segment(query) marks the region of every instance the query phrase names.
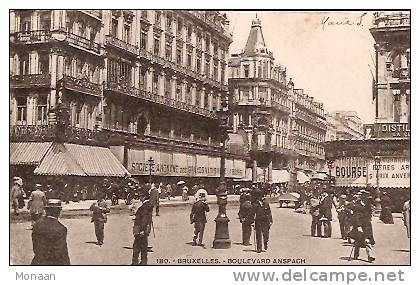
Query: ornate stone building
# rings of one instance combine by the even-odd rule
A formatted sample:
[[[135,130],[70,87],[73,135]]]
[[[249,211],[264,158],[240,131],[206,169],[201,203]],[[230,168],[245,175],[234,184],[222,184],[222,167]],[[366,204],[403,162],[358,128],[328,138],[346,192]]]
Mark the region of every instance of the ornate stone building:
[[[376,58],[376,84],[373,90],[373,97],[375,101],[375,108],[376,120],[374,124],[364,124],[364,137],[357,140],[334,141],[326,143],[327,159],[331,160],[332,170],[337,186],[348,188],[361,187],[368,187],[373,193],[376,189],[376,200],[379,205],[383,190],[387,191],[394,201],[395,210],[400,211],[404,201],[409,199],[411,182],[410,155],[410,85],[411,78],[410,71],[410,35],[411,29],[409,12],[384,13],[374,13],[374,22],[370,32],[375,40]]]
[[[156,165],[152,175],[172,177],[218,177],[220,173],[220,143],[219,120],[216,112],[221,109],[221,103],[228,91],[227,71],[228,51],[232,38],[227,29],[229,24],[225,15],[216,11],[124,10],[11,10],[10,15],[10,66],[11,140],[15,141],[48,139],[52,127],[65,117],[65,140],[75,143],[108,146],[132,175],[147,176],[150,171],[147,161],[151,157]],[[227,160],[227,176],[241,177],[244,171],[244,161],[232,155]]]
[[[290,170],[300,169],[298,170],[313,172],[321,168],[324,153],[322,144],[324,140],[326,127],[325,122],[323,105],[304,93],[303,89],[295,89],[292,82],[287,83],[286,68],[275,64],[273,53],[267,48],[262,31],[261,21],[257,18],[252,21],[251,29],[244,50],[239,54],[233,54],[229,61],[230,110],[234,133],[242,135],[244,143],[249,154],[248,168],[252,170],[252,181],[279,182],[289,182]],[[258,179],[260,175],[264,179]]]

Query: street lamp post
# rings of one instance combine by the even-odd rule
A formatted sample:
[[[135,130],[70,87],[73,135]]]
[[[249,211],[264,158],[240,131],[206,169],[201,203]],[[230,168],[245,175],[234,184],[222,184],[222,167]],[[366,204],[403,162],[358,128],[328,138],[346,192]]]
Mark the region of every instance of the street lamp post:
[[[154,161],[152,157],[150,157],[148,161],[149,167],[149,183],[153,182],[152,181],[152,176],[153,166],[155,165]]]
[[[327,163],[327,164],[329,171],[329,185],[331,188],[332,180],[332,172],[333,162],[332,160],[328,160]]]
[[[216,191],[218,210],[218,214],[215,219],[216,225],[215,236],[213,242],[213,248],[218,249],[227,249],[231,247],[231,243],[229,235],[228,223],[230,221],[226,214],[227,196],[227,189],[225,181],[225,170],[226,142],[228,138],[227,130],[229,129],[228,121],[227,106],[228,105],[227,98],[224,98],[222,102],[222,108],[219,112],[220,125],[221,145],[221,154],[220,177],[220,184]]]
[[[376,172],[376,191],[375,204],[376,210],[377,212],[381,211],[381,207],[380,192],[379,176],[379,172],[381,164],[381,157],[378,155],[376,155],[374,159],[374,163]]]

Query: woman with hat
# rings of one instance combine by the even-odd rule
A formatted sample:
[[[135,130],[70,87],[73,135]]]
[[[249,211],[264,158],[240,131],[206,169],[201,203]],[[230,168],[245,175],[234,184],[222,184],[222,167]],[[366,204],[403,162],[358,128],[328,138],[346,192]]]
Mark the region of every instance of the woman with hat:
[[[42,185],[40,184],[36,184],[35,186],[35,190],[31,193],[27,207],[27,208],[30,212],[31,218],[31,227],[27,229],[33,229],[34,224],[43,216],[44,212],[44,208],[47,203],[46,195],[45,194],[41,189],[42,189]]]
[[[392,212],[391,208],[392,204],[391,198],[390,198],[388,193],[387,192],[383,192],[383,195],[381,199],[381,207],[380,220],[385,224],[394,224],[393,215],[392,217]]]
[[[19,209],[23,207],[24,205],[24,199],[23,201],[24,196],[24,192],[22,187],[23,183],[22,179],[19,177],[14,177],[13,185],[11,190],[11,194],[10,196],[13,210],[15,215],[19,215]]]

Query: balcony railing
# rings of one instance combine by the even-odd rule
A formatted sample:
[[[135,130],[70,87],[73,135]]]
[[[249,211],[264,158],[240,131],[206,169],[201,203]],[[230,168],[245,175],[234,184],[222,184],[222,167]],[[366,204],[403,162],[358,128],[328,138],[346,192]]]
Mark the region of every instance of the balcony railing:
[[[138,53],[138,47],[130,44],[111,35],[107,35],[106,38],[106,45],[121,49],[135,55],[139,54]]]
[[[67,42],[71,45],[82,48],[95,53],[98,54],[100,53],[100,45],[92,40],[90,40],[81,36],[74,34],[70,32],[65,32],[61,31],[60,33],[64,33],[66,36]]]
[[[103,145],[108,142],[108,135],[104,132],[96,130],[92,130],[70,126],[66,126],[64,129],[64,133],[62,132],[57,132],[57,125],[16,125],[11,128],[11,137],[10,135],[12,141],[53,141],[59,139],[60,141],[76,143],[85,143],[90,144]]]
[[[51,84],[51,75],[49,74],[32,74],[30,75],[15,75],[11,77],[11,87],[14,88],[25,88],[44,87],[49,87]]]
[[[62,79],[62,83],[64,88],[82,93],[100,97],[102,92],[101,91],[101,85],[90,82],[87,78],[81,78],[81,79],[65,75]]]
[[[55,130],[55,126],[47,125],[16,125],[11,128],[10,140],[15,141],[49,141],[55,138],[56,134]]]
[[[374,25],[376,28],[389,27],[411,26],[410,19],[410,14],[406,13],[399,13],[385,14],[382,12],[378,12],[380,13],[375,13],[374,20]]]
[[[34,30],[32,31],[22,31],[12,34],[11,41],[17,43],[24,43],[28,44],[39,43],[45,43],[49,41],[51,37],[51,32],[48,30]]]
[[[102,18],[102,14],[101,10],[80,10],[81,12],[98,19],[101,19]]]
[[[178,72],[195,80],[203,82],[206,84],[213,86],[224,91],[228,91],[228,86],[220,84],[220,83],[212,79],[203,76],[183,66],[175,64],[175,63],[159,56],[153,54],[149,52],[144,50],[140,50],[139,53],[140,57],[146,59],[146,60],[155,62],[165,67],[169,68]]]
[[[185,102],[173,99],[168,97],[160,96],[157,94],[125,85],[117,82],[112,81],[108,81],[105,87],[106,91],[107,90],[124,94],[134,97],[146,100],[153,103],[159,104],[176,109],[203,116],[215,119],[218,117],[214,113],[206,109],[199,108],[199,107],[191,105]]]

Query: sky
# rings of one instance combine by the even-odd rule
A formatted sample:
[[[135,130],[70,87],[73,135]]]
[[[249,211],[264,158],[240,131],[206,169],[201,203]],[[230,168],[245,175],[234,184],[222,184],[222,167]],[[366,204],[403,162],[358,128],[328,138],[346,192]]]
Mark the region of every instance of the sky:
[[[323,103],[326,112],[341,111],[357,111],[360,117],[364,123],[374,122],[374,105],[372,101],[372,79],[371,70],[374,74],[374,41],[369,31],[372,26],[373,14],[362,12],[283,12],[259,12],[231,11],[226,13],[230,22],[230,30],[233,34],[233,42],[230,46],[230,53],[240,53],[245,46],[253,18],[257,16],[262,22],[262,30],[267,47],[274,53],[275,62],[287,68],[287,77],[292,78],[296,88],[304,89],[306,94]]]

